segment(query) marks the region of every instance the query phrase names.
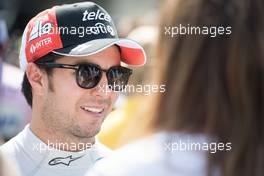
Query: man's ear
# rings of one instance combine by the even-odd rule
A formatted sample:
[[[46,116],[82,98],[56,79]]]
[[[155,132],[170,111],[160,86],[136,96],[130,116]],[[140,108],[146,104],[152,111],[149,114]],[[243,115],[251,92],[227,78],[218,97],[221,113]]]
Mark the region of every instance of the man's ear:
[[[27,76],[28,80],[31,85],[32,89],[32,93],[34,90],[34,93],[39,95],[43,95],[44,91],[44,82],[45,77],[43,73],[38,66],[34,63],[28,63],[26,71]]]

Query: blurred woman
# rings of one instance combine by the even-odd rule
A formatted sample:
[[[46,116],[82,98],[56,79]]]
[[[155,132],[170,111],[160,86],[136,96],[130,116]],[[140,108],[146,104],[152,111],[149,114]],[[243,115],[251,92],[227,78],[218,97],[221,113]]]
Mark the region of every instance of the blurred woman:
[[[155,117],[152,126],[156,133],[147,138],[123,148],[116,152],[114,156],[100,161],[89,175],[112,176],[144,175],[177,176],[206,175],[237,176],[264,176],[264,107],[264,2],[260,0],[174,0],[169,0],[164,9],[161,21],[160,36],[158,50],[160,61],[156,68],[160,70],[161,84],[166,84],[166,92],[158,98]]]

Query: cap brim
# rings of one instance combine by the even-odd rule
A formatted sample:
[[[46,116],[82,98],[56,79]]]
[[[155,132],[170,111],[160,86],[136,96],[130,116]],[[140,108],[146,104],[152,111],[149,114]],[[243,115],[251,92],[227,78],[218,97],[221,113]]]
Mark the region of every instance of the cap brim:
[[[128,39],[122,39],[116,38],[114,39],[99,39],[91,41],[78,45],[68,47],[52,51],[53,53],[65,56],[80,57],[92,55],[97,53],[115,44],[119,46],[121,50],[121,61],[129,65],[138,66],[144,65],[146,62],[146,55],[144,49],[136,42],[132,40]]]

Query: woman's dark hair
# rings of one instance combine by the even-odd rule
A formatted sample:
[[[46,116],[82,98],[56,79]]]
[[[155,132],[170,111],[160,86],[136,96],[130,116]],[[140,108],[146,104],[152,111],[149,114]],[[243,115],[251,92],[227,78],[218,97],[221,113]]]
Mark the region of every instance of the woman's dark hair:
[[[219,151],[213,155],[209,155],[209,166],[208,174],[210,175],[214,167],[219,168],[222,176],[260,176],[264,175],[264,72],[264,0],[259,0],[169,0],[165,8],[161,22],[161,30],[158,48],[159,52],[160,63],[159,68],[163,66],[162,84],[166,84],[166,92],[160,99],[158,107],[158,112],[154,124],[155,129],[191,133],[202,133],[217,138],[218,141],[226,143],[231,142],[232,146],[231,151]],[[172,31],[172,27],[179,27],[180,24],[184,26],[197,26],[201,27],[220,26],[226,27],[230,26],[232,33],[229,35],[220,35],[216,37],[201,34],[191,35],[173,35],[164,33],[166,28]]]
[[[23,81],[22,84],[22,88],[21,90],[28,104],[32,107],[32,89],[31,85],[28,80],[26,73],[24,73]],[[49,62],[53,62],[57,59],[61,57],[63,56],[61,56],[53,53],[49,53],[51,54],[46,55],[39,59],[34,63],[38,64],[37,63]],[[50,68],[45,68],[45,70],[49,77],[50,75],[51,77],[52,71]]]

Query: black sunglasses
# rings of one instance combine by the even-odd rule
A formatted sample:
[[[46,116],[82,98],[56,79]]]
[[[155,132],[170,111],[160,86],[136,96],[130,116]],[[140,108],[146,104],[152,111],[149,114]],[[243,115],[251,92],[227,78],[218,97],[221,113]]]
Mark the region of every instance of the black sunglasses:
[[[76,81],[77,83],[81,88],[88,89],[94,88],[100,81],[102,77],[102,72],[105,72],[108,82],[108,86],[111,90],[116,91],[121,91],[124,89],[128,82],[129,78],[132,73],[132,70],[128,68],[120,66],[114,66],[110,68],[107,70],[102,69],[99,65],[89,63],[73,65],[67,64],[55,63],[51,63],[48,62],[44,63],[37,63],[40,67],[51,68],[57,68],[72,69],[76,70]]]

